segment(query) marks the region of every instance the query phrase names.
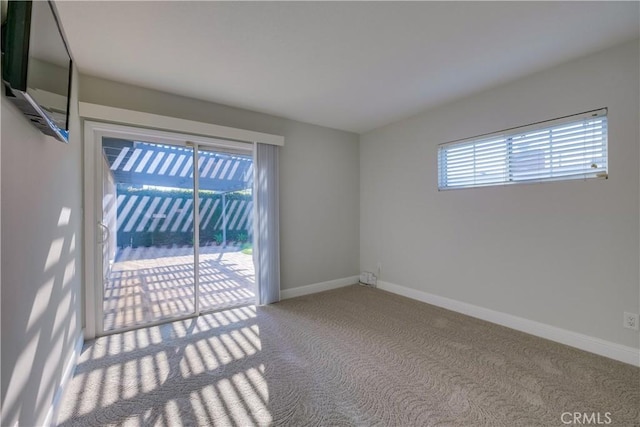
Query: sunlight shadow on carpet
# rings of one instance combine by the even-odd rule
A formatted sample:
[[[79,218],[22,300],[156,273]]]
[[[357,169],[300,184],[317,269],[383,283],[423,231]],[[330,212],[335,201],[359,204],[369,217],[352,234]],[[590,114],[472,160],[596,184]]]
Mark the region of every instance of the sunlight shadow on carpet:
[[[100,338],[85,346],[67,395],[76,395],[75,400],[66,402],[59,417],[60,426],[115,425],[269,425],[272,420],[267,406],[268,390],[264,376],[265,366],[255,358],[262,348],[255,307],[248,306],[187,320]]]
[[[286,426],[312,425],[467,426],[536,426],[561,425],[561,415],[566,412],[610,413],[614,425],[640,425],[640,369],[629,365],[463,315],[375,289],[355,285],[259,307],[249,306],[226,310],[191,319],[105,337],[87,343],[62,404],[59,420],[61,426]]]

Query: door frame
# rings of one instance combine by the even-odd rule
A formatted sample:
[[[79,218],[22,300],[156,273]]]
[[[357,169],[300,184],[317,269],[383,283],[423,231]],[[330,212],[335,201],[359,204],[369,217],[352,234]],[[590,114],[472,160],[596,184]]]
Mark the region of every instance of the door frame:
[[[199,290],[198,275],[194,273],[195,298],[194,313],[111,331],[103,331],[103,297],[104,285],[102,275],[102,252],[98,250],[102,230],[99,224],[102,214],[102,192],[103,178],[101,142],[103,137],[110,137],[186,147],[192,147],[197,154],[199,145],[230,152],[241,152],[247,154],[255,152],[255,143],[221,139],[177,132],[86,120],[84,124],[83,158],[84,234],[84,284],[83,288],[84,312],[84,339],[92,339],[96,337],[159,324],[198,316],[200,313],[198,297]],[[194,227],[194,272],[197,268],[199,247],[198,242],[199,227]],[[199,200],[194,191],[194,225],[198,223]],[[194,173],[194,187],[198,184],[199,173]],[[195,155],[194,171],[200,169]],[[255,289],[256,299],[259,292]]]

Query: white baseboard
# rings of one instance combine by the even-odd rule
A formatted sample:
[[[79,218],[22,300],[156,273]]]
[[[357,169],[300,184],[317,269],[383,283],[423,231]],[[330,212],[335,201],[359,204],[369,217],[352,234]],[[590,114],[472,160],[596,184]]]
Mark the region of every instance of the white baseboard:
[[[281,299],[287,299],[296,297],[315,293],[338,288],[358,283],[359,276],[353,276],[329,281],[312,284],[295,288],[281,290]]]
[[[65,368],[58,387],[54,395],[53,400],[43,424],[45,426],[55,426],[57,423],[57,419],[61,401],[68,383],[72,376],[76,366],[78,358],[82,351],[84,340],[82,332],[76,341],[74,349],[65,366]]]
[[[378,288],[413,299],[454,311],[523,332],[557,342],[606,357],[636,366],[640,366],[640,350],[635,348],[607,341],[535,321],[500,312],[463,302],[383,281],[378,281]]]

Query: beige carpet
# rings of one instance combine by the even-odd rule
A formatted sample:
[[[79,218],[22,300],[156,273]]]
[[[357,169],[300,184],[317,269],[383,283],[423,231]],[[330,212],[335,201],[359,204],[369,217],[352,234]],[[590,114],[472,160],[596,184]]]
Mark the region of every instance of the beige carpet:
[[[285,301],[271,306],[238,308],[193,319],[98,339],[86,345],[63,402],[58,424],[65,426],[108,426],[283,425],[292,426],[319,425],[454,426],[562,426],[563,412],[600,413],[600,421],[606,421],[606,412],[615,426],[640,425],[640,372],[638,368],[378,290],[355,286]]]

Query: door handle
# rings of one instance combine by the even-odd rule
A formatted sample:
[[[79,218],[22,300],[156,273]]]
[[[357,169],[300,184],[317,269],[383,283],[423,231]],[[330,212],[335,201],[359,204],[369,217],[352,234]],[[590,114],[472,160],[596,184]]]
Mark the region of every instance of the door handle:
[[[106,225],[101,222],[98,222],[97,225],[101,228],[102,232],[102,240],[99,241],[98,244],[103,244],[107,242],[110,238],[110,230]],[[105,236],[106,233],[106,238]]]

